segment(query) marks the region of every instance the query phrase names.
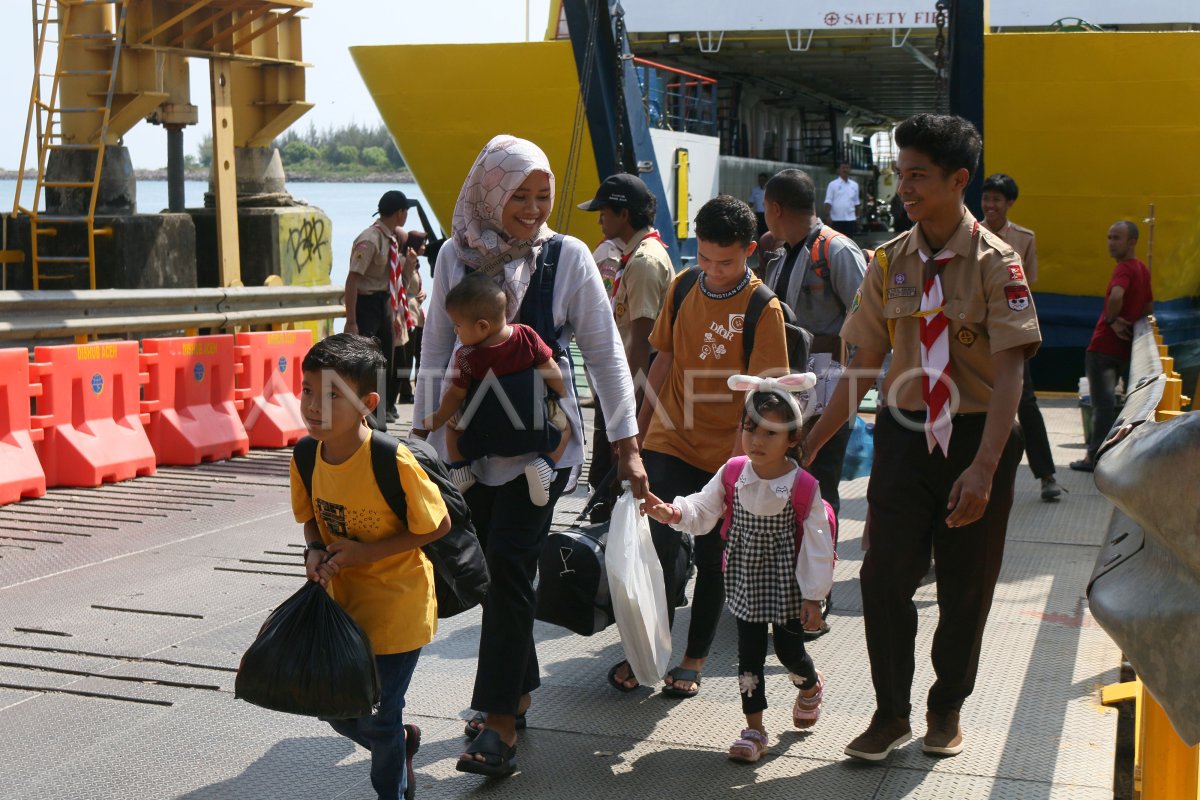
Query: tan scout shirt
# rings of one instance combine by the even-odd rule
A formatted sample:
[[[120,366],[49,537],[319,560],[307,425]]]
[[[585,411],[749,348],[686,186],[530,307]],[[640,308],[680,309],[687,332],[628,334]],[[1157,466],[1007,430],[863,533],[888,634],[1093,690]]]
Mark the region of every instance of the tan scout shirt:
[[[1007,225],[1000,231],[995,234],[999,237],[1015,251],[1020,258],[1026,281],[1031,285],[1037,281],[1038,275],[1038,267],[1034,232],[1008,220]]]
[[[614,296],[613,307],[616,325],[627,354],[632,345],[632,324],[635,319],[656,319],[662,309],[664,296],[674,276],[674,269],[665,247],[659,240],[647,237],[651,229],[636,234],[631,243],[624,248],[624,253],[628,258]]]
[[[945,248],[956,254],[941,270],[945,314],[949,322],[950,377],[959,391],[958,413],[985,413],[995,382],[991,354],[1015,347],[1023,348],[1027,359],[1037,352],[1041,337],[1033,302],[1016,253],[982,225],[965,209],[962,221]],[[889,404],[912,412],[923,412],[919,317],[925,266],[918,250],[931,254],[918,225],[877,249],[859,292],[851,306],[841,334],[847,342],[877,353],[893,352],[893,361],[884,383],[884,395]],[[889,322],[894,323],[894,332],[889,332]]]
[[[388,256],[393,235],[377,222],[359,234],[353,243],[349,270],[360,275],[358,286],[360,293],[371,293],[389,290]]]

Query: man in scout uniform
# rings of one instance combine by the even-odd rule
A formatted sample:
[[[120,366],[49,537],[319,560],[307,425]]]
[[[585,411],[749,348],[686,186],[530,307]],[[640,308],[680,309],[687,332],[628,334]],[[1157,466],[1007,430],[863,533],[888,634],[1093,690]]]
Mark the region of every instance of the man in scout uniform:
[[[416,253],[409,248],[403,255],[394,230],[405,225],[408,208],[416,206],[416,201],[410,200],[400,191],[393,190],[383,193],[376,212],[379,218],[354,240],[345,288],[346,321],[344,331],[377,339],[387,361],[386,386],[380,388],[381,397],[396,398],[398,391],[394,359],[395,328],[402,327],[406,336],[409,306],[403,280],[403,271],[413,272],[416,268]],[[386,409],[388,423],[398,419],[397,410],[393,407]]]
[[[1018,197],[1018,186],[1013,178],[1003,173],[996,173],[986,178],[982,187],[981,206],[984,216],[983,224],[1012,248],[1020,258],[1020,268],[1030,286],[1037,281],[1038,267],[1034,232],[1008,220],[1008,214]],[[1022,430],[1030,469],[1041,484],[1041,499],[1052,503],[1060,498],[1063,489],[1056,482],[1054,462],[1044,420],[1037,402],[1028,359],[1024,367],[1022,392],[1017,414]]]
[[[663,298],[674,275],[674,269],[659,233],[652,225],[656,211],[656,198],[640,178],[630,174],[616,174],[602,182],[593,200],[579,205],[583,211],[599,211],[599,223],[606,240],[624,242],[612,287],[613,313],[636,387],[640,387],[649,371],[652,349],[649,338],[663,304]],[[589,481],[596,488],[608,473],[611,465],[611,453],[604,426],[604,415],[596,409],[592,459]]]
[[[814,334],[809,368],[818,376],[818,386],[811,391],[812,401],[805,412],[806,421],[819,419],[831,388],[841,375],[843,358],[840,334],[847,310],[862,283],[866,262],[862,252],[852,239],[823,224],[815,212],[815,186],[810,176],[801,170],[787,169],[776,173],[766,184],[764,207],[769,231],[784,248],[764,257],[763,281],[794,312],[798,324]],[[830,503],[836,515],[840,509],[839,483],[852,426],[843,425],[823,447],[808,471],[819,480],[823,499]],[[816,635],[829,630],[825,624]]]
[[[921,114],[904,121],[894,132],[899,149],[899,193],[916,227],[878,248],[848,315],[841,336],[859,349],[821,419],[805,440],[806,459],[811,459],[858,406],[889,351],[893,354],[875,430],[875,463],[868,489],[867,551],[860,574],[868,651],[877,705],[870,727],[844,749],[849,756],[877,762],[911,738],[909,715],[917,615],[912,599],[935,550],[939,619],[931,654],[937,679],[929,691],[923,751],[936,755],[955,755],[964,747],[958,712],[974,687],[983,632],[999,572],[1022,442],[1015,422],[1024,360],[1036,353],[1041,338],[1035,310],[1015,252],[964,209],[961,198],[979,159],[983,142],[973,124],[956,116]]]

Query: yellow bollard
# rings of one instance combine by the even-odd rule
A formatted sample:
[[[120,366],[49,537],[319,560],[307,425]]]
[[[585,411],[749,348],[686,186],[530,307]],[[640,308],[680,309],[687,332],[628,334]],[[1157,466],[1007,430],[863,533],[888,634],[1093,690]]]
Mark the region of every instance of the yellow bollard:
[[[1135,675],[1134,680],[1101,687],[1101,704],[1110,707],[1116,707],[1119,703],[1132,700],[1134,704],[1134,754],[1133,789],[1134,797],[1141,797],[1141,780],[1140,775],[1142,736],[1142,698],[1145,693],[1142,681]]]
[[[1161,707],[1149,692],[1142,691],[1139,707],[1141,764],[1135,763],[1135,788],[1140,774],[1141,800],[1197,800],[1200,796],[1200,746],[1189,747],[1181,740]]]

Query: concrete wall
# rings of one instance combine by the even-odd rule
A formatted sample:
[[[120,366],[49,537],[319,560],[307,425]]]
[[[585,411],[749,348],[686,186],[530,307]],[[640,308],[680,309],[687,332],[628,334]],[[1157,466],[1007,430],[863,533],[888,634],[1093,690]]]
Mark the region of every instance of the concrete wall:
[[[275,208],[241,208],[238,213],[239,243],[242,283],[247,286],[262,286],[269,276],[279,276],[286,285],[328,285],[332,266],[330,243],[332,224],[322,210],[309,206]],[[216,223],[215,209],[188,209],[196,227],[196,257],[199,286],[220,286],[217,262]]]
[[[96,227],[113,227],[113,235],[96,237],[96,288],[143,289],[193,287],[197,285],[196,260],[196,231],[188,214],[132,214],[112,217],[96,217]],[[40,239],[39,254],[47,256],[79,256],[87,254],[86,229],[83,224],[58,224],[58,235]],[[87,264],[82,263],[67,265],[43,265],[40,289],[89,289]],[[33,289],[32,267],[28,258],[24,265],[10,265],[8,271],[8,289]],[[11,223],[9,248],[30,251],[28,217],[18,217]],[[55,275],[65,276],[60,281]]]

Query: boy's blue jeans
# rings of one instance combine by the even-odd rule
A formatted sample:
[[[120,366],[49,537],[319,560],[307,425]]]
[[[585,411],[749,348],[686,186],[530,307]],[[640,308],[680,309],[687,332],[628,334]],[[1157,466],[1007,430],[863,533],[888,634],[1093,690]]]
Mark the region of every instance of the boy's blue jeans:
[[[419,648],[409,652],[375,656],[381,687],[380,703],[376,713],[366,717],[348,719],[326,720],[334,730],[370,751],[372,756],[371,782],[380,800],[400,800],[406,788],[406,757],[403,715],[405,696],[417,663],[420,652]]]

